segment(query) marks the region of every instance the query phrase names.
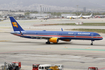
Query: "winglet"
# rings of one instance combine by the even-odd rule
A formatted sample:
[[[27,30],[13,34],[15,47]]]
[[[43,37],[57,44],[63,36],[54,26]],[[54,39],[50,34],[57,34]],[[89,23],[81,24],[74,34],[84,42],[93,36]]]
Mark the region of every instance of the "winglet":
[[[20,25],[18,23],[13,17],[9,17],[14,31],[24,31]]]

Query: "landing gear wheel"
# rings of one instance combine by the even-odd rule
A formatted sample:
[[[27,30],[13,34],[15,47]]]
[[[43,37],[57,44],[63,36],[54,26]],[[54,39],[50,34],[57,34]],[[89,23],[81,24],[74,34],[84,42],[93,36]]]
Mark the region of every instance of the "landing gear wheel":
[[[50,44],[50,42],[46,42],[46,44]]]
[[[93,45],[93,41],[91,41],[91,45]]]
[[[93,45],[93,43],[90,44]]]

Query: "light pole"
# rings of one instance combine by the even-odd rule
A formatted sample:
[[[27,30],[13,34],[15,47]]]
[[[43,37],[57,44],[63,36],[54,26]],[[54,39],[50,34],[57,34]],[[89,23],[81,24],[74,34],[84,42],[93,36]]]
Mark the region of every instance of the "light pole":
[[[78,4],[77,6],[77,16],[78,14]]]
[[[41,4],[40,7],[40,15],[41,17],[42,8]]]

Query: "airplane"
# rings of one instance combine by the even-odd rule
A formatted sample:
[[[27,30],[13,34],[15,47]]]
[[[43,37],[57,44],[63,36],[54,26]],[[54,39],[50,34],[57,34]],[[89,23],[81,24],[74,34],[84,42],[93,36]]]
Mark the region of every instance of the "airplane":
[[[96,15],[93,17],[98,18],[105,18],[105,15]]]
[[[67,19],[78,19],[82,17],[82,14],[78,15],[80,16],[67,16]]]
[[[54,43],[58,43],[59,40],[66,41],[70,41],[74,39],[75,40],[91,40],[91,45],[93,45],[93,41],[97,40],[101,40],[104,38],[102,37],[97,33],[93,32],[88,32],[74,31],[63,31],[63,29],[60,30],[62,31],[48,31],[44,30],[42,31],[38,31],[24,30],[13,17],[9,17],[14,31],[10,33],[12,34],[20,37],[34,39],[46,39],[47,40],[46,44]]]
[[[88,18],[89,19],[90,18],[94,15],[92,14],[88,16],[83,16],[81,17],[85,19]]]

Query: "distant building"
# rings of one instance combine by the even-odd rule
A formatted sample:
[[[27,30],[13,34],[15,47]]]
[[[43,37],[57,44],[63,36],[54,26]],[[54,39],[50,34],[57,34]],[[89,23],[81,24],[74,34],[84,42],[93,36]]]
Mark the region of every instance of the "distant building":
[[[0,11],[0,15],[25,15],[25,12],[17,12],[5,10],[4,11]]]
[[[48,18],[52,17],[51,16],[51,14],[47,14],[41,13],[37,14],[31,13],[30,15],[29,13],[29,18],[33,19],[31,18],[35,19]]]
[[[38,5],[37,7],[37,11],[41,13],[44,12],[50,12],[51,10],[52,9],[48,6],[42,5]]]
[[[84,7],[83,10],[83,12],[86,12],[86,7]]]
[[[25,17],[25,12],[20,12],[14,11],[2,10],[0,12],[0,17],[6,19],[8,19],[10,15],[11,16],[12,16],[16,19],[24,19]]]

